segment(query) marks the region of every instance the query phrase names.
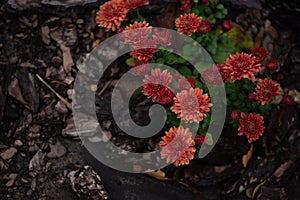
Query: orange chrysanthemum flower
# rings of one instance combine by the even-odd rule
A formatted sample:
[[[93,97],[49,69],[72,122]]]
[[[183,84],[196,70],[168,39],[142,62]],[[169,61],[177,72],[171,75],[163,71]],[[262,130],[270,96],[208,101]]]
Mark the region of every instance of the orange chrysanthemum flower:
[[[143,81],[144,83],[142,92],[147,98],[151,98],[152,96],[152,100],[153,102],[157,101],[158,96],[160,91],[165,87],[168,87],[168,85],[171,81],[172,77],[170,73],[166,70],[162,71],[158,68],[156,68],[151,70],[151,75],[145,75],[145,79]]]
[[[155,44],[163,46],[170,46],[171,44],[171,33],[170,35],[169,31],[165,30],[159,32],[157,29],[154,29],[153,32],[153,36],[152,34],[153,40],[155,43]]]
[[[142,22],[136,22],[127,26],[122,33],[122,38],[126,44],[130,44],[134,49],[134,46],[143,47],[143,45],[147,44],[147,45],[151,44],[152,47],[153,45],[153,41],[149,41],[148,35],[149,35],[153,27],[148,25],[150,24],[145,21]],[[130,31],[133,30],[135,31]],[[129,34],[126,33],[128,32]]]
[[[218,64],[216,65],[220,73],[224,83],[225,82],[228,80],[229,80],[230,76],[229,71],[224,69],[224,66],[226,65],[222,64]]]
[[[147,5],[149,5],[149,1],[143,0],[124,0],[124,5],[125,3],[126,8],[130,9],[130,8],[134,9],[140,6]]]
[[[105,31],[109,31],[111,28],[113,32],[114,31],[118,28],[120,27],[122,21],[124,21],[128,12],[128,10],[124,5],[123,1],[114,0],[110,0],[112,1],[109,1],[100,6],[100,8],[96,15],[96,19],[95,19],[97,24],[102,27],[105,28]]]
[[[171,106],[171,111],[178,115],[177,117],[188,123],[196,122],[198,123],[203,120],[203,119],[206,115],[205,113],[210,111],[210,107],[212,106],[212,103],[209,103],[210,99],[207,94],[203,94],[203,90],[198,88],[193,89],[193,88],[188,89],[190,90],[184,90],[178,93],[177,94],[175,98],[174,96],[174,103],[172,107]],[[197,109],[197,105],[198,107],[200,109]]]
[[[246,78],[250,80],[255,81],[255,78],[254,73],[255,73],[259,72],[260,66],[261,64],[256,63],[253,57],[245,53],[235,53],[237,54],[230,55],[230,57],[226,59],[226,60],[223,67],[224,71],[228,73],[230,82],[235,82],[233,81],[239,80],[243,78]]]
[[[161,155],[162,158],[167,160],[168,163],[174,162],[172,163],[176,166],[181,166],[179,165],[189,164],[189,161],[193,159],[195,154],[196,150],[193,146],[195,145],[195,143],[192,137],[192,134],[188,128],[186,129],[181,126],[177,127],[179,128],[175,127],[171,128],[170,130],[165,132],[166,135],[162,137],[162,139],[158,145],[162,148]]]
[[[211,26],[209,21],[207,20],[202,20],[202,22],[201,22],[199,27],[198,28],[197,32],[201,32],[199,33],[205,34],[211,31]]]
[[[206,84],[212,85],[219,86],[223,83],[222,81],[224,74],[223,76],[221,70],[219,70],[217,65],[214,65],[210,68],[205,69],[201,75],[201,76]],[[221,75],[222,79],[218,79],[218,76],[215,75],[219,73]]]
[[[241,119],[239,121],[238,130],[238,134],[239,136],[244,135],[246,136],[249,143],[258,139],[263,134],[264,130],[265,127],[263,126],[264,120],[263,122],[263,118],[261,115],[254,113],[246,114],[242,113],[241,115]]]
[[[267,104],[271,99],[271,98],[275,97],[279,95],[278,90],[280,86],[278,83],[274,83],[272,80],[264,79],[260,79],[257,85],[256,89],[254,93],[256,97],[256,100],[262,104],[263,106]]]
[[[190,36],[194,33],[197,32],[200,25],[202,21],[202,19],[201,17],[197,17],[194,13],[190,14],[185,14],[181,15],[175,20],[175,24],[177,28],[178,32],[186,34],[189,36]]]
[[[138,59],[140,61],[148,61],[150,57],[151,58],[154,54],[154,53],[158,52],[158,49],[152,48],[143,48],[141,49],[135,49],[132,51],[130,53],[131,56]]]

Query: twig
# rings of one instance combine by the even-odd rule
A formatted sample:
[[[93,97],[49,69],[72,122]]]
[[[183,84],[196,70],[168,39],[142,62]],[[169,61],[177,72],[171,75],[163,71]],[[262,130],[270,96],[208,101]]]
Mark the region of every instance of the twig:
[[[37,78],[47,87],[60,99],[62,103],[64,103],[67,107],[68,109],[72,111],[72,105],[65,99],[59,94],[47,83],[37,74],[36,73]]]
[[[109,86],[113,80],[112,79],[107,82],[106,83],[99,93],[98,94],[100,97],[103,93]]]

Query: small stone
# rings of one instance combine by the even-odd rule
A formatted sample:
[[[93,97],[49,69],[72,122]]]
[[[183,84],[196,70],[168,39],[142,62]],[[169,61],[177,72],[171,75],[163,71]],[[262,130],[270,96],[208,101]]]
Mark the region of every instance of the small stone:
[[[12,56],[9,58],[9,62],[12,64],[16,64],[18,61],[18,57],[16,56]]]
[[[40,125],[36,125],[36,124],[32,126],[29,131],[33,133],[39,133],[41,128],[41,126]]]
[[[10,147],[10,148],[3,152],[2,152],[0,156],[5,160],[7,160],[11,158],[17,153],[17,149],[13,147]]]
[[[21,140],[16,140],[14,143],[14,145],[19,146],[23,146],[23,144]]]
[[[5,184],[8,188],[9,187],[13,186],[16,178],[17,178],[18,174],[13,173],[9,175],[9,181]]]
[[[82,19],[77,19],[76,22],[77,24],[81,24],[85,21]]]
[[[55,145],[50,144],[50,151],[47,155],[48,158],[57,158],[61,157],[66,154],[67,150],[58,140]]]

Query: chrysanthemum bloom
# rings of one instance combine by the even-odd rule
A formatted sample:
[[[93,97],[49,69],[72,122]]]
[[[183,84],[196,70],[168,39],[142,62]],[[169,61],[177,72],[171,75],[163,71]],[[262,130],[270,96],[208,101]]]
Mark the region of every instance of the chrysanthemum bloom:
[[[188,128],[186,128],[186,129],[181,126],[177,127],[179,128],[175,127],[171,128],[170,130],[165,132],[165,136],[162,137],[160,142],[159,145],[162,149],[161,153],[161,157],[167,161],[169,163],[174,162],[172,163],[176,166],[181,166],[179,165],[189,164],[189,161],[193,159],[195,154],[196,150],[193,146],[195,145],[195,143],[192,137],[192,134]]]
[[[190,10],[191,6],[190,0],[181,0],[181,3],[180,12],[183,13],[186,11]]]
[[[241,115],[241,119],[239,121],[238,130],[238,134],[239,136],[244,135],[246,136],[249,143],[258,139],[263,134],[264,130],[265,127],[263,126],[264,120],[263,122],[263,118],[261,115],[254,113],[246,114],[242,113]]]
[[[208,139],[207,138],[205,134],[200,134],[202,135],[196,135],[194,139],[195,143],[195,145],[201,145],[206,142],[207,142]]]
[[[273,71],[275,71],[278,67],[278,60],[274,59],[270,59],[266,62],[265,66],[268,70]]]
[[[190,90],[184,90],[178,93],[177,94],[175,98],[174,96],[174,103],[172,107],[171,106],[171,111],[177,114],[177,118],[181,118],[184,122],[190,123],[194,122],[198,123],[203,120],[203,119],[206,115],[205,113],[210,111],[210,107],[212,106],[212,103],[209,103],[210,99],[207,94],[203,94],[203,90],[198,88],[193,89],[193,88],[188,89]]]
[[[261,63],[266,59],[269,54],[267,50],[265,48],[259,47],[260,48],[250,49],[251,53],[251,57],[255,57],[255,62],[257,63]]]
[[[216,65],[219,71],[219,73],[220,73],[224,83],[225,82],[228,80],[229,80],[230,75],[228,70],[225,70],[224,67],[226,65],[222,64],[218,64]]]
[[[202,4],[206,4],[210,1],[208,0],[202,0],[201,2]]]
[[[114,31],[120,27],[122,21],[124,21],[128,12],[128,10],[124,5],[122,1],[115,0],[111,0],[101,5],[99,11],[97,12],[95,20],[98,25],[106,29],[105,30],[105,31],[109,31],[111,28],[113,32]]]
[[[222,80],[223,79],[222,74],[219,70],[217,66],[218,65],[214,65],[210,68],[208,68],[204,70],[201,74],[201,76],[205,83],[211,85],[220,86],[222,84]],[[222,79],[219,79],[217,78],[219,77],[215,75],[219,73],[220,73],[222,78]]]
[[[135,49],[132,51],[130,53],[131,56],[138,59],[140,61],[148,61],[150,57],[151,58],[154,54],[154,53],[158,52],[158,49],[150,48],[143,48],[141,49]]]
[[[209,21],[207,20],[202,20],[199,27],[198,28],[197,32],[199,32],[203,34],[205,34],[211,31],[211,26]]]
[[[143,47],[145,44],[153,46],[153,41],[149,41],[149,39],[148,37],[153,27],[148,25],[150,24],[145,21],[142,22],[136,22],[127,26],[122,33],[122,41],[123,39],[125,43],[130,45],[133,46]]]
[[[158,68],[156,68],[151,70],[151,74],[149,75],[145,75],[145,79],[143,81],[144,83],[142,92],[147,98],[151,98],[152,96],[152,100],[153,102],[157,101],[158,95],[159,93],[163,88],[168,86],[168,85],[171,81],[172,77],[170,73],[166,70],[162,71]]]
[[[240,117],[241,112],[237,110],[231,110],[228,115],[228,118],[232,121],[238,121]]]
[[[262,104],[263,106],[267,104],[271,99],[271,98],[275,97],[279,95],[278,90],[280,85],[278,83],[274,83],[272,80],[264,79],[260,79],[257,85],[256,89],[254,93],[256,96],[256,100]]]
[[[130,8],[134,9],[140,6],[147,5],[149,5],[149,1],[145,0],[124,0],[125,7],[129,9],[132,9]]]
[[[187,90],[191,88],[195,88],[196,86],[196,82],[194,78],[190,77],[189,76],[186,80],[186,78],[182,78],[178,80],[178,89],[181,90]]]
[[[224,31],[228,31],[232,29],[233,28],[233,24],[231,20],[224,20],[222,24],[222,28]]]
[[[167,87],[163,87],[158,93],[157,99],[157,103],[161,104],[165,105],[163,104],[168,104],[172,102],[173,100],[174,95],[173,91],[169,88]]]
[[[135,62],[131,70],[132,74],[136,76],[143,76],[147,73],[149,66],[148,67],[148,62],[143,60],[141,61],[139,61]]]
[[[154,40],[155,44],[163,46],[170,46],[171,44],[171,33],[170,35],[169,31],[165,30],[159,32],[156,28],[155,30],[154,28],[152,36],[153,38],[153,42]]]
[[[175,20],[175,24],[177,28],[177,31],[181,33],[188,34],[186,35],[190,36],[194,33],[198,31],[198,27],[200,26],[202,19],[201,17],[197,17],[194,13],[190,14],[185,14],[181,15]]]
[[[254,73],[255,73],[259,72],[260,66],[260,64],[255,63],[254,59],[249,55],[245,53],[235,53],[237,54],[230,55],[226,60],[224,64],[223,68],[225,72],[229,73],[229,78],[230,82],[234,82],[243,78],[246,78],[250,80],[255,81],[255,78]]]

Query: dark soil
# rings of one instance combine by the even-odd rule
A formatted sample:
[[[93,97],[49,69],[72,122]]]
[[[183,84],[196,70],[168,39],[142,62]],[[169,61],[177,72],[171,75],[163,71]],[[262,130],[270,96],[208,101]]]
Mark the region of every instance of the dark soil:
[[[0,156],[0,199],[92,199],[101,194],[95,195],[87,189],[73,188],[70,172],[83,169],[83,165],[90,165],[102,179],[99,183],[112,199],[246,199],[251,198],[263,200],[268,199],[300,199],[300,114],[298,105],[282,105],[280,110],[274,107],[269,116],[265,137],[254,144],[253,155],[245,169],[242,164],[242,157],[251,147],[243,137],[237,137],[235,132],[226,127],[212,152],[203,159],[195,160],[188,166],[177,167],[169,166],[163,169],[169,180],[161,181],[144,174],[132,174],[116,171],[98,162],[81,144],[74,127],[72,113],[68,107],[72,100],[71,95],[79,64],[95,45],[109,37],[111,33],[106,33],[95,24],[94,17],[101,2],[67,7],[44,4],[39,7],[34,6],[21,10],[14,9],[5,1],[0,4]],[[230,12],[228,17],[243,27],[252,37],[255,45],[267,48],[280,63],[280,70],[273,75],[285,90],[300,89],[300,11],[300,7],[296,0],[287,2],[279,1],[243,1],[223,0]],[[160,135],[146,140],[130,138],[118,128],[110,114],[110,97],[114,84],[129,68],[119,64],[125,59],[121,58],[112,65],[99,82],[99,92],[104,86],[106,91],[96,97],[96,107],[98,119],[115,144],[132,151],[141,151],[145,148],[152,150]],[[169,28],[173,27],[172,21],[178,16],[178,2],[170,0],[162,2],[152,1],[152,5],[144,8],[140,11],[152,25]],[[150,104],[142,95],[136,95],[132,100],[132,104],[145,103],[133,110],[132,118],[142,125],[150,122],[147,114]],[[59,97],[42,82],[39,77],[51,86],[62,98]]]

